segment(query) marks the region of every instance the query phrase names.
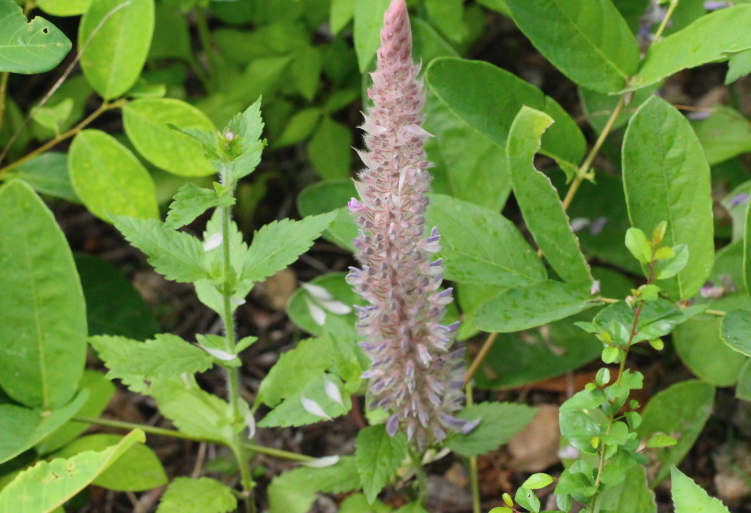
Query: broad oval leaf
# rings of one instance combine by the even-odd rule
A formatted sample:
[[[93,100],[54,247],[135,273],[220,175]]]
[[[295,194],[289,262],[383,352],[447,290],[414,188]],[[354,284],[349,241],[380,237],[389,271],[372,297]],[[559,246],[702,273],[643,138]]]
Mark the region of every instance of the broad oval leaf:
[[[42,408],[58,408],[68,403],[76,391],[85,366],[87,329],[85,302],[77,271],[66,239],[52,213],[28,185],[18,180],[12,180],[0,189],[0,209],[3,213],[4,222],[0,224],[0,262],[4,270],[0,275],[0,351],[0,385],[9,396],[25,405]]]
[[[751,33],[747,29],[751,22],[751,5],[739,5],[725,9],[722,9],[702,17],[684,29],[673,34],[654,44],[646,55],[638,72],[629,85],[631,89],[641,88],[654,83],[683,69],[696,67],[706,63],[729,59],[735,53],[751,48]]]
[[[143,491],[158,487],[167,483],[167,475],[158,457],[148,446],[141,444],[134,444],[105,470],[93,480],[92,484],[115,491]],[[93,434],[78,439],[65,447],[53,456],[57,458],[69,458],[86,451],[103,451],[121,442],[124,437],[119,435],[107,434]]]
[[[684,242],[689,247],[689,262],[676,277],[658,283],[675,300],[690,298],[699,291],[710,274],[714,259],[713,221],[710,170],[700,144],[689,123],[679,111],[658,97],[652,97],[641,106],[629,123],[623,146],[623,170],[624,186],[631,225],[649,234],[662,220],[669,223],[663,244],[673,247]]]
[[[720,105],[716,105],[708,118],[703,120],[695,121],[691,123],[706,155],[710,167],[741,154],[751,152],[751,122],[744,116],[732,108]]]
[[[29,74],[46,72],[57,66],[68,53],[72,46],[70,40],[55,26],[43,18],[37,17],[28,22],[21,7],[14,1],[3,0],[0,4],[0,72],[7,72]]]
[[[714,402],[715,390],[711,384],[696,380],[689,380],[677,383],[660,392],[650,399],[642,413],[642,421],[637,430],[639,439],[647,441],[655,433],[664,433],[678,439],[678,443],[671,447],[656,449],[657,459],[661,465],[655,479],[658,483],[668,476],[671,465],[678,465],[694,444],[710,415]]]
[[[724,341],[734,350],[747,356],[751,356],[751,312],[747,310],[731,310],[723,317],[722,322],[721,334]]]
[[[456,58],[445,57],[436,59],[429,66],[427,72],[427,82],[431,90],[455,114],[477,131],[504,149],[512,123],[519,110],[525,105],[550,115],[556,122],[543,137],[541,153],[574,165],[579,163],[586,151],[586,140],[574,120],[551,98],[544,95],[539,89],[510,73],[484,61],[473,61]]]
[[[572,284],[549,280],[544,280],[526,287],[508,289],[480,306],[471,320],[474,325],[483,331],[505,333],[520,331],[535,327],[570,316],[597,305],[591,295],[588,284]]]
[[[426,223],[430,226],[437,226],[441,237],[441,249],[440,255],[444,260],[445,277],[450,280],[465,283],[477,283],[513,287],[525,286],[546,279],[546,272],[540,260],[514,225],[500,214],[471,203],[440,194],[430,194],[430,203],[426,215]]]
[[[135,147],[144,158],[159,168],[181,176],[206,176],[215,174],[216,170],[204,157],[205,151],[200,142],[193,138],[169,127],[169,123],[180,129],[195,129],[212,132],[216,130],[210,119],[202,112],[191,105],[176,99],[144,99],[131,102],[123,108],[123,120],[125,131]]]
[[[75,495],[91,482],[136,443],[145,441],[145,434],[139,429],[133,431],[123,438],[118,445],[108,448],[101,452],[87,451],[68,459],[55,459],[50,462],[42,461],[22,472],[7,486],[0,493],[0,511],[16,512],[31,511],[42,513],[50,513]]]
[[[95,91],[107,100],[119,97],[129,90],[136,82],[146,61],[154,29],[154,0],[92,0],[81,21],[78,36],[78,46],[83,52],[80,62],[85,76]]]
[[[639,48],[626,22],[610,0],[505,0],[517,25],[543,55],[573,81],[586,88],[603,93],[618,91],[623,88],[628,78],[637,71],[639,63]]]
[[[157,218],[159,214],[155,186],[151,176],[133,153],[107,133],[98,130],[88,129],[79,133],[73,141],[68,156],[69,171],[74,189],[83,202],[92,213],[107,222],[111,222],[108,213],[143,218]]]
[[[508,137],[507,156],[514,194],[521,210],[527,227],[550,264],[564,281],[577,283],[592,282],[592,277],[587,263],[581,251],[578,239],[571,228],[569,219],[563,207],[558,195],[549,178],[535,169],[533,161],[536,153],[540,148],[540,140],[544,132],[554,122],[550,116],[525,106],[520,110],[513,123]]]

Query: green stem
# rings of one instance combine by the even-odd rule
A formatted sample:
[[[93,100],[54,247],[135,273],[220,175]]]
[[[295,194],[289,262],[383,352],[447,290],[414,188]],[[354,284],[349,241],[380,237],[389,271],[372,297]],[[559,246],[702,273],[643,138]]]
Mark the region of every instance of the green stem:
[[[650,49],[661,37],[667,25],[667,24],[679,3],[679,0],[671,0],[671,1],[665,16],[662,21],[650,45]]]
[[[4,72],[0,77],[0,130],[2,127],[3,118],[4,116],[6,99],[7,85],[9,77],[10,72]]]
[[[218,441],[184,433],[175,430],[128,422],[99,418],[80,416],[74,416],[71,420],[84,423],[119,429],[128,430],[139,429],[149,434],[209,443],[218,443]],[[316,458],[298,454],[278,449],[270,448],[250,443],[245,443],[246,448],[250,451],[292,461],[307,462],[316,460]]]
[[[422,464],[422,458],[415,454],[414,450],[410,447],[409,450],[409,455],[414,465],[417,477],[417,496],[418,494],[417,502],[424,508],[428,492],[428,479]]]
[[[210,86],[211,92],[216,90],[216,73],[215,64],[213,56],[213,50],[210,32],[204,9],[203,11],[200,7],[195,10],[196,14],[196,22],[200,42],[207,59],[208,77],[206,84]]]
[[[222,206],[222,243],[224,283],[222,287],[223,302],[226,346],[228,352],[235,354],[236,339],[231,299],[232,275],[233,271],[230,254],[230,234],[231,208],[227,206]],[[255,502],[253,498],[253,483],[250,471],[250,459],[244,443],[241,439],[243,433],[234,433],[232,450],[235,454],[241,474],[241,480],[247,513],[255,513]],[[232,413],[232,422],[244,422],[241,413],[241,399],[239,389],[239,373],[237,367],[225,368],[228,392],[228,399]],[[221,172],[222,181],[231,197],[234,191],[231,177],[232,165],[225,165]]]
[[[479,486],[479,477],[477,463],[477,457],[475,456],[469,457],[470,478],[473,501],[473,513],[482,513],[481,508],[481,500]],[[473,390],[472,383],[470,382],[466,384],[467,406],[469,407],[473,406]]]

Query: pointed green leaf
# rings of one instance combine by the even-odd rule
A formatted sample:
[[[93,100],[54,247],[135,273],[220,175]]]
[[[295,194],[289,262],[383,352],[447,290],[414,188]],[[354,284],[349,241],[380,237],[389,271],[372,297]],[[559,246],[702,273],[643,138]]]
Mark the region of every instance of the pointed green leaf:
[[[65,237],[51,212],[28,184],[18,180],[12,180],[0,188],[0,210],[3,214],[3,221],[0,225],[0,262],[2,269],[0,276],[0,335],[0,385],[11,398],[28,406],[43,408],[60,408],[71,400],[76,391],[85,366],[87,329],[85,301],[72,255]]]
[[[83,52],[80,63],[86,78],[97,93],[107,100],[117,98],[129,90],[136,82],[146,61],[154,29],[154,0],[92,0],[81,21],[78,33],[78,46]]]
[[[312,164],[324,180],[340,179],[349,177],[352,158],[352,152],[351,148],[353,143],[352,133],[348,127],[337,122],[327,115],[323,119],[308,145],[308,154]]]
[[[95,479],[92,484],[115,491],[143,491],[158,487],[166,484],[168,480],[164,469],[158,457],[148,446],[141,444],[135,444],[126,451]],[[103,451],[121,442],[124,437],[119,435],[107,434],[95,434],[79,438],[54,455],[55,458],[69,458],[86,451]]]
[[[751,50],[746,50],[733,55],[730,59],[728,70],[725,80],[725,85],[729,85],[742,77],[751,73]]]
[[[141,218],[157,218],[159,214],[154,181],[149,173],[132,152],[107,133],[92,129],[87,129],[77,134],[71,145],[68,157],[69,172],[74,190],[89,210],[99,218],[109,221],[107,214],[128,215]]]
[[[526,287],[508,289],[480,306],[472,319],[473,324],[479,329],[489,332],[509,333],[528,329],[570,316],[597,305],[592,299],[588,284],[566,284],[551,280],[544,280]]]
[[[166,227],[160,221],[153,219],[139,219],[111,214],[110,217],[115,225],[132,244],[142,250],[149,257],[148,262],[154,266],[156,271],[163,275],[168,279],[181,282],[192,282],[209,277],[206,267],[206,258],[204,249],[198,239],[184,232],[179,232]]]
[[[534,156],[540,148],[540,141],[544,132],[554,121],[550,116],[524,106],[516,117],[509,132],[507,150],[508,166],[510,170],[513,190],[527,226],[545,257],[558,274],[565,282],[593,282],[589,267],[580,249],[578,239],[571,228],[569,219],[564,210],[557,192],[548,178],[534,168],[533,162]]]
[[[618,91],[626,85],[626,81],[639,67],[639,47],[625,21],[610,0],[505,0],[517,25],[545,57],[572,80],[583,87],[603,93]]]
[[[723,505],[722,502],[709,496],[706,491],[699,486],[674,466],[670,469],[672,489],[672,495],[676,513],[729,513],[728,508]]]
[[[463,17],[464,13],[463,0],[427,0],[424,5],[430,20],[440,31],[453,41],[460,43],[466,30],[463,25]]]
[[[199,187],[192,183],[188,182],[183,186],[175,197],[164,225],[169,228],[176,229],[190,223],[210,208],[218,206],[221,201],[215,190],[206,189]]]
[[[81,409],[88,397],[88,391],[82,391],[70,403],[50,412],[41,412],[10,404],[0,404],[0,430],[4,434],[0,439],[0,463],[3,463],[31,448],[37,444],[60,427]]]
[[[288,219],[268,224],[255,233],[251,246],[243,265],[242,279],[254,282],[261,281],[288,266],[311,247],[313,243],[331,223],[335,217],[335,213],[330,213],[314,216],[309,216],[300,221],[292,221]]]
[[[445,445],[455,452],[466,457],[481,455],[494,450],[506,443],[532,421],[538,410],[527,406],[510,403],[486,402],[465,408],[458,416],[466,420],[482,419],[476,428],[466,435],[455,433],[450,435]]]
[[[709,62],[726,60],[735,53],[751,48],[751,34],[746,29],[751,21],[751,5],[738,5],[726,9],[722,9],[702,17],[684,29],[673,34],[654,44],[647,53],[638,72],[630,84],[631,88],[636,89],[652,84],[683,69],[696,67]],[[696,41],[702,41],[705,43],[697,46]]]
[[[355,5],[356,0],[332,0],[330,11],[330,24],[332,33],[335,34],[339,33],[349,22],[353,18]]]
[[[751,123],[744,115],[732,108],[716,104],[707,119],[693,121],[691,124],[701,144],[708,162],[711,167],[734,157],[751,151]]]
[[[391,0],[355,0],[354,11],[354,44],[358,60],[360,72],[364,72],[371,64],[375,57],[376,51],[380,43],[380,31],[383,25],[384,19],[384,14],[388,7]]]
[[[140,430],[136,429],[122,439],[120,443],[101,452],[87,451],[68,459],[55,459],[50,462],[42,461],[22,472],[7,486],[0,493],[0,511],[50,513],[75,495],[91,482],[136,443],[145,441],[145,434]]]
[[[348,413],[352,406],[351,393],[342,389],[342,381],[334,375],[327,373],[327,379],[339,388],[341,396],[341,403],[335,400],[327,394],[324,372],[320,372],[311,379],[296,393],[286,398],[264,418],[258,423],[258,427],[295,427],[312,424],[332,419]],[[294,377],[294,383],[299,383],[299,377]]]
[[[672,247],[682,243],[688,244],[689,262],[677,276],[659,284],[674,299],[687,299],[697,293],[709,276],[714,260],[713,222],[710,171],[698,140],[689,123],[679,111],[660,98],[652,97],[642,105],[629,123],[623,146],[623,167],[624,185],[631,224],[649,234],[659,222],[669,221],[664,243]]]
[[[13,0],[0,0],[0,72],[8,72],[29,74],[49,71],[60,63],[70,50],[72,45],[69,39],[55,26],[43,18],[37,16],[29,22],[18,4]]]
[[[163,496],[156,513],[224,513],[235,510],[237,506],[237,501],[231,489],[218,481],[208,478],[190,479],[192,478],[179,477],[172,482]]]
[[[214,133],[216,129],[210,119],[202,112],[188,103],[176,99],[166,98],[143,99],[132,102],[123,107],[123,123],[126,133],[139,153],[148,161],[163,170],[182,176],[207,176],[215,174],[216,170],[204,157],[205,151],[201,144],[188,136],[170,128],[170,124],[180,129],[199,130]]]
[[[356,441],[355,459],[363,488],[369,503],[373,503],[378,494],[389,481],[394,477],[402,462],[408,456],[408,443],[405,435],[399,431],[394,437],[388,435],[385,424],[380,424],[359,430]]]

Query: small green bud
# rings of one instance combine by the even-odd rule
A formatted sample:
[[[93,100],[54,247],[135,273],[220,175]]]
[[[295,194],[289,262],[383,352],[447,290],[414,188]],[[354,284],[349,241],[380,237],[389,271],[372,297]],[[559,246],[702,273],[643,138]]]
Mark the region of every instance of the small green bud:
[[[653,348],[659,351],[661,351],[664,347],[664,343],[661,339],[657,338],[659,339],[650,340],[649,343]]]
[[[502,497],[505,504],[509,507],[513,507],[513,501],[509,493],[504,493]]]
[[[652,236],[652,241],[655,246],[659,245],[663,240],[665,236],[668,224],[667,221],[662,221],[654,228]]]
[[[596,436],[591,439],[591,443],[592,447],[596,449],[598,448],[600,444],[600,440],[599,437]]]
[[[596,381],[599,386],[604,386],[609,383],[611,378],[609,369],[605,368],[601,368],[597,373],[596,377]]]

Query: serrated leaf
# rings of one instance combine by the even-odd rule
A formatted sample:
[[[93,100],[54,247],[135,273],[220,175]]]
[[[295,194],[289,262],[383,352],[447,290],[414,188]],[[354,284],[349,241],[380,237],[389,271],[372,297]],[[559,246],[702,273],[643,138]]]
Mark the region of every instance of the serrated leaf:
[[[307,513],[315,500],[318,492],[325,493],[340,493],[362,488],[354,457],[346,456],[341,458],[336,465],[320,469],[305,467],[299,468],[282,474],[274,479],[268,489],[270,513]]]
[[[512,437],[532,421],[538,410],[527,406],[510,403],[485,402],[466,408],[457,416],[463,419],[472,420],[481,418],[479,425],[466,435],[452,433],[447,441],[446,446],[459,454],[469,457],[483,454],[496,449],[507,442]]]
[[[292,221],[288,219],[268,224],[255,233],[251,246],[243,265],[242,279],[252,282],[259,282],[285,268],[311,247],[313,243],[332,222],[336,214],[332,212],[315,216],[309,216],[300,221]]]
[[[154,266],[156,271],[163,275],[168,279],[180,282],[192,282],[211,277],[207,270],[205,253],[201,243],[195,238],[186,233],[172,230],[156,219],[140,219],[124,216],[113,215],[109,215],[116,226],[132,244],[142,250],[148,257],[149,263]]]
[[[385,424],[380,424],[359,430],[356,441],[355,459],[363,488],[369,503],[373,503],[381,489],[394,477],[402,462],[408,456],[408,443],[405,435],[399,431],[394,437],[388,435]]]
[[[347,390],[342,390],[342,383],[339,378],[331,374],[325,375],[321,372],[306,383],[299,392],[287,397],[258,424],[259,427],[294,427],[316,423],[346,414],[352,408],[351,395]],[[335,384],[342,394],[339,402],[326,393],[326,378]]]
[[[42,513],[49,513],[75,495],[91,482],[129,449],[135,443],[145,441],[145,434],[140,430],[136,429],[123,438],[119,444],[100,452],[87,451],[68,459],[55,459],[50,462],[42,461],[22,472],[7,486],[0,493],[0,511],[16,512],[31,511]]]
[[[232,173],[233,179],[237,180],[248,175],[255,170],[260,161],[262,151],[265,145],[265,141],[260,140],[264,125],[261,115],[261,99],[259,98],[240,115],[239,115],[230,123],[230,127],[235,131],[243,138],[241,155],[233,162]]]
[[[136,444],[131,447],[94,480],[92,484],[116,491],[143,491],[158,487],[166,484],[168,480],[164,469],[158,457],[147,445]],[[108,434],[95,434],[79,438],[54,455],[56,457],[69,458],[86,451],[102,451],[121,442],[124,436]]]
[[[728,508],[723,505],[721,501],[711,497],[700,487],[674,466],[670,469],[673,501],[675,505],[675,513],[729,513]]]
[[[144,343],[117,336],[96,336],[90,338],[90,342],[110,370],[106,377],[110,379],[138,376],[148,380],[153,378],[179,376],[185,373],[192,374],[205,371],[213,365],[213,359],[209,354],[197,347],[192,345],[175,335],[169,334],[158,334],[155,338]]]
[[[578,239],[571,228],[569,219],[563,207],[558,194],[549,178],[534,168],[533,158],[540,149],[542,135],[555,120],[544,113],[524,106],[516,116],[510,129],[506,149],[513,190],[527,226],[545,257],[561,278],[566,282],[581,283],[593,281],[589,267],[581,251]]]
[[[174,199],[164,225],[169,228],[176,229],[190,223],[210,208],[218,206],[221,201],[215,190],[205,189],[200,187],[188,181],[180,190]]]
[[[37,16],[29,22],[18,4],[12,0],[0,0],[0,72],[25,73],[23,74],[41,73],[50,70],[59,64],[71,49],[72,43],[58,28],[43,18]]]
[[[237,506],[237,501],[231,489],[218,481],[208,478],[193,479],[184,477],[178,477],[171,483],[163,496],[156,513],[224,513],[235,510]]]

